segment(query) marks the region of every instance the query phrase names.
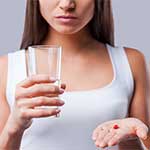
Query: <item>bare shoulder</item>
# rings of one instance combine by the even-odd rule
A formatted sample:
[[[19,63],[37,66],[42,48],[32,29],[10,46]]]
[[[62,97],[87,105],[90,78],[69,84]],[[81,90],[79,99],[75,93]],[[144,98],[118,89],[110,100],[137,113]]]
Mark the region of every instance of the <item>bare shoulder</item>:
[[[7,72],[8,60],[8,55],[4,55],[0,56],[0,71],[1,69],[0,74],[0,78],[2,77],[4,76],[1,76],[5,74],[5,76]]]
[[[0,63],[6,63],[7,61],[8,54],[7,56],[7,54],[5,55],[0,56]]]
[[[0,56],[0,67],[1,69],[6,67],[4,66],[7,66],[8,60],[8,55],[4,55]]]
[[[0,66],[1,68],[5,68],[7,66],[8,60],[8,55],[7,54],[5,55],[0,56]]]
[[[8,56],[6,55],[2,55],[4,56],[0,56],[0,93],[3,93],[4,94],[6,89],[7,79],[7,75],[8,61]]]
[[[124,47],[125,50],[129,60],[132,61],[130,60],[134,61],[133,60],[137,62],[143,62],[144,61],[145,63],[145,57],[143,53],[139,50],[137,49]]]
[[[6,96],[6,92],[7,76],[8,60],[8,56],[7,55],[1,56],[0,57],[0,135],[5,125],[9,115],[10,111],[10,110],[7,100]]]
[[[124,47],[126,53],[129,61],[129,63],[131,67],[131,69],[133,73],[134,77],[138,74],[140,73],[138,72],[145,72],[146,70],[146,63],[144,54],[139,50],[132,48],[130,48]]]

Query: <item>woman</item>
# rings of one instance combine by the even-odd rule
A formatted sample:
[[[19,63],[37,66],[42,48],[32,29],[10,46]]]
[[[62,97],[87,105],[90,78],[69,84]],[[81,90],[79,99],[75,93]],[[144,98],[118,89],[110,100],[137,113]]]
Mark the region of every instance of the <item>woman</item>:
[[[101,148],[117,144],[121,140],[128,136],[137,136],[142,139],[146,140],[148,133],[145,102],[146,96],[146,74],[144,57],[139,51],[129,48],[114,47],[114,34],[112,13],[110,0],[86,0],[82,1],[78,0],[27,0],[26,19],[24,32],[21,46],[21,50],[0,58],[0,65],[2,72],[0,73],[1,87],[0,94],[1,98],[0,113],[1,122],[0,127],[0,145],[1,149],[13,150],[18,149],[36,150],[40,149],[65,150],[94,150],[96,146]],[[50,78],[46,75],[34,75],[26,78],[24,61],[27,47],[33,45],[40,45],[62,45],[63,49],[62,60],[62,82],[61,89],[51,84],[56,81]],[[34,106],[64,106],[59,109],[35,109]],[[50,117],[48,116],[54,116],[59,113],[61,114],[60,118]],[[54,98],[60,94],[61,100]]]

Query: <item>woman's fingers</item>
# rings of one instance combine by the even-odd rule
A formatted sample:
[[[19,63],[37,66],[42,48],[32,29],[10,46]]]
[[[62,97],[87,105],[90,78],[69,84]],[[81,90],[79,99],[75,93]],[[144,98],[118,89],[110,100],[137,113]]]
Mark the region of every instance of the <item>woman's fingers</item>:
[[[52,94],[45,94],[45,96],[50,97],[58,97],[58,93],[54,94],[50,93]],[[66,88],[66,84],[63,84],[62,82],[61,87],[61,88],[65,90]]]
[[[94,140],[96,140],[99,134],[99,128],[97,128],[93,131],[92,138]]]
[[[106,129],[109,124],[105,123],[103,123],[103,124],[98,126],[93,132],[92,137],[93,140],[96,140],[99,134],[99,132],[105,129]]]
[[[125,132],[121,131],[117,132],[116,134],[113,134],[115,135],[110,138],[112,139],[109,139],[108,144],[110,146],[116,145],[117,144],[123,139],[128,137],[128,136]]]
[[[148,127],[138,127],[136,130],[136,135],[140,138],[144,140],[147,139],[148,129]]]
[[[125,118],[127,119],[115,120],[106,122],[100,125],[94,130],[93,135],[92,137],[95,142],[95,145],[100,147],[103,148],[107,146],[112,146],[117,144],[122,140],[129,137],[138,136],[139,138],[146,139],[147,137],[148,131],[148,127],[141,121],[135,118]],[[105,129],[104,130],[104,131],[101,130]]]
[[[102,130],[100,131],[99,132],[99,133],[95,142],[95,145],[98,147],[103,147],[102,144],[103,139],[108,132],[107,130]],[[104,144],[105,144],[105,143],[104,142]]]
[[[55,85],[47,84],[36,84],[36,85],[29,87],[26,91],[25,89],[26,93],[24,94],[29,95],[36,96],[40,96],[46,94],[62,94],[64,91],[64,89],[62,89]]]
[[[114,129],[113,126],[114,123],[110,125],[105,125],[104,127],[98,128],[94,131],[96,132],[93,132],[93,136],[96,135],[97,135],[95,142],[95,144],[98,148],[99,147],[103,148],[107,146],[112,146],[116,144],[121,140],[129,136],[130,134],[131,133],[129,128],[124,128]]]
[[[104,137],[108,135],[110,133],[109,128],[104,128],[106,129],[101,129],[99,132],[99,134],[96,140],[95,145],[99,147],[103,147],[102,148],[106,146],[108,144],[104,141]]]
[[[60,94],[64,93],[64,88],[65,90],[66,86],[65,84],[61,84],[61,87],[55,85],[56,80],[49,77],[49,75],[41,74],[37,75],[33,75],[27,78],[21,82],[17,84],[15,92],[15,103],[12,115],[11,116],[14,120],[14,116],[15,116],[17,125],[19,124],[18,128],[20,128],[26,129],[26,127],[24,128],[24,124],[26,124],[30,123],[31,126],[31,119],[34,118],[47,117],[51,116],[55,116],[61,111],[56,107],[61,106],[65,103],[59,99],[58,99]]]
[[[97,146],[103,148],[109,146],[110,146],[109,142],[112,138],[113,137],[116,135],[117,135],[117,134],[116,130],[112,130],[111,128],[110,131],[108,127],[107,129],[106,129],[101,132],[99,132],[99,136],[98,136],[96,141],[95,144]]]
[[[33,97],[42,96],[48,94],[53,94],[58,95],[64,93],[64,89],[59,88],[58,86],[46,83],[44,84],[36,84],[26,89],[20,89],[20,91],[18,92],[16,92],[16,99],[25,98],[29,98]]]
[[[121,140],[131,137],[136,136],[131,132],[131,128],[130,130],[127,126],[126,128],[121,128],[114,131],[116,131],[116,135],[115,133],[114,136],[113,135],[111,139],[109,139],[108,144],[110,146],[112,146],[119,143]]]
[[[35,84],[44,83],[53,83],[57,80],[55,79],[51,79],[49,75],[45,74],[36,74],[38,75],[33,75],[27,78],[18,84],[17,85],[24,88],[27,88]]]
[[[112,139],[112,136],[113,138],[116,133],[115,131],[112,131],[110,132],[106,135],[105,136],[102,142],[101,141],[101,145],[105,146],[103,147],[110,146],[109,143],[110,139]]]
[[[138,136],[140,138],[144,140],[147,138],[148,131],[148,127],[140,120],[136,118],[127,118],[127,120],[126,118],[124,122],[128,122],[127,121],[130,123],[131,121],[131,124],[129,124],[133,129],[134,130],[134,134]]]
[[[36,97],[28,99],[22,99],[22,100],[17,102],[17,106],[20,108],[24,107],[25,108],[33,108],[39,106],[60,106],[64,105],[64,101],[63,101],[56,97],[57,98],[51,98],[43,96],[39,96],[41,97]]]
[[[35,109],[22,109],[20,110],[20,114],[22,119],[29,119],[36,118],[45,117],[54,116],[58,114],[61,110],[57,108],[39,108]]]

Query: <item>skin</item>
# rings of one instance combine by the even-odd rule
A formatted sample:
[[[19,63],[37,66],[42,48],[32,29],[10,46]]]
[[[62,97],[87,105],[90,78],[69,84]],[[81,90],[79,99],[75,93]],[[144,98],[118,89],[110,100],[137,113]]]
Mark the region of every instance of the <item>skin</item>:
[[[13,111],[11,112],[5,96],[7,77],[7,56],[0,56],[0,71],[0,80],[2,81],[0,84],[0,99],[1,103],[0,108],[0,135],[0,149],[5,149],[10,150],[15,149],[19,149],[22,136],[24,132],[32,123],[32,118],[46,117],[55,115],[61,111],[56,112],[56,109],[41,110],[39,109],[32,109],[36,106],[46,105],[49,106],[61,106],[65,104],[57,99],[50,100],[49,97],[53,97],[64,92],[63,88],[67,91],[84,90],[88,90],[104,86],[110,83],[113,78],[113,71],[111,62],[108,54],[105,45],[92,38],[88,30],[88,22],[92,19],[94,10],[94,0],[86,0],[82,1],[78,0],[74,3],[70,0],[39,0],[40,4],[41,14],[50,25],[50,29],[47,38],[40,44],[54,44],[63,46],[62,63],[62,76],[61,78],[62,82],[61,89],[49,83],[54,82],[45,75],[34,75],[17,84],[15,98],[16,99]],[[145,111],[146,107],[145,103],[146,97],[146,70],[144,57],[142,53],[137,50],[129,48],[125,48],[134,79],[135,84],[135,88],[130,109],[130,118],[125,118],[125,119],[109,121],[99,125],[93,132],[92,137],[97,147],[104,147],[116,144],[122,139],[128,136],[136,135],[142,139],[146,139],[148,130],[147,126],[144,124],[148,124]],[[71,14],[76,16],[78,20],[65,24],[59,21],[53,17],[59,15],[63,15],[66,14]],[[118,124],[120,128],[116,130],[112,129],[114,124]],[[75,64],[73,73],[67,69],[72,68],[72,64]],[[91,80],[85,80],[86,75]],[[81,80],[79,87],[78,76]],[[93,71],[89,70],[92,66]],[[48,92],[49,96],[47,96]]]

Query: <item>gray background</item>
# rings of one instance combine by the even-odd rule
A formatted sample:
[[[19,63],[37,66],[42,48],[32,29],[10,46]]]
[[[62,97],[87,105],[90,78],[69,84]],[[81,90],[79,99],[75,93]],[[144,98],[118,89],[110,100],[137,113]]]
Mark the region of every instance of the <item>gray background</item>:
[[[113,9],[114,13],[115,27],[116,45],[120,45],[134,48],[138,49],[143,52],[146,58],[148,64],[150,60],[150,44],[149,46],[150,40],[150,20],[148,16],[149,13],[150,15],[150,0],[112,0],[113,2]],[[6,53],[18,50],[21,40],[23,29],[24,20],[25,6],[26,0],[2,0],[0,6],[0,55],[6,54]]]
[[[147,61],[149,61],[150,59],[150,47],[149,43],[150,37],[150,21],[148,18],[148,14],[150,14],[150,0],[112,0],[113,2],[114,17],[115,23],[115,25],[116,45],[120,45],[124,46],[131,47],[138,49],[144,53],[146,57]],[[15,51],[19,48],[21,40],[23,29],[24,20],[25,6],[26,0],[17,0],[13,1],[9,0],[3,0],[5,1],[1,1],[0,8],[0,55],[5,54],[11,51]]]

